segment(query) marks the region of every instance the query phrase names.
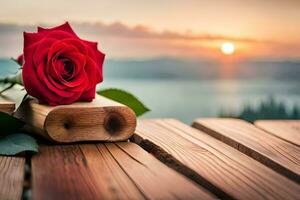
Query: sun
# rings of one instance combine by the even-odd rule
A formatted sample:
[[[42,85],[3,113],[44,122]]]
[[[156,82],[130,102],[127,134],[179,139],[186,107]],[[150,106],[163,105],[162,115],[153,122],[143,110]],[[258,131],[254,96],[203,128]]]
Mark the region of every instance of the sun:
[[[222,53],[226,55],[230,55],[234,53],[235,49],[235,47],[233,43],[229,42],[226,42],[222,44],[221,49]]]

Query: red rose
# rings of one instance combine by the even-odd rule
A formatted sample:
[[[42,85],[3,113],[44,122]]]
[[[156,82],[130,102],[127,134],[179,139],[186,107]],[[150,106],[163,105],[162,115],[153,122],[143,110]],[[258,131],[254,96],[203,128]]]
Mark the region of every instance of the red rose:
[[[68,23],[63,24],[63,25],[49,29],[38,27],[37,33],[28,33],[24,32],[24,48],[23,52],[24,56],[24,62],[22,74],[24,86],[29,95],[36,97],[40,103],[45,103],[51,105],[55,105],[70,104],[77,101],[91,101],[95,96],[96,84],[102,82],[103,78],[102,68],[105,55],[97,49],[97,43],[80,39],[74,32]]]

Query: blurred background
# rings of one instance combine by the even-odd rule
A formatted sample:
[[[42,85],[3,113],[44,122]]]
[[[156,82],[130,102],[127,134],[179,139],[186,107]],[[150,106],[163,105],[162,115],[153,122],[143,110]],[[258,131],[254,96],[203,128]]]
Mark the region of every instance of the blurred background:
[[[250,121],[266,118],[300,118],[300,0],[270,0],[266,1],[256,0],[212,0],[208,1],[194,0],[154,0],[150,1],[128,0],[124,1],[118,0],[103,1],[99,0],[67,0],[63,1],[55,0],[48,1],[44,0],[0,0],[0,77],[15,72],[18,67],[10,58],[15,57],[22,53],[23,41],[22,31],[31,32],[35,31],[37,25],[48,27],[59,25],[68,20],[81,38],[98,42],[98,48],[107,55],[104,67],[104,81],[98,88],[116,87],[124,89],[133,93],[152,110],[142,117],[174,117],[189,123],[196,117],[211,117],[228,116],[244,118]]]

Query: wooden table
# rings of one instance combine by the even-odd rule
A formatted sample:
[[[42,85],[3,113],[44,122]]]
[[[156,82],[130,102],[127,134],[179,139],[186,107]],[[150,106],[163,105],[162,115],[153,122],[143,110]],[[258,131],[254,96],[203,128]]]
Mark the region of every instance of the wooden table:
[[[21,156],[13,157],[0,156],[0,199],[21,199],[22,195],[38,200],[43,199],[153,199],[278,199],[300,199],[300,148],[299,144],[300,128],[300,121],[258,121],[254,125],[241,120],[221,118],[217,119],[196,119],[191,127],[173,119],[152,119],[140,120],[135,134],[129,141],[114,143],[99,143],[60,145],[40,145],[40,153],[26,158]]]

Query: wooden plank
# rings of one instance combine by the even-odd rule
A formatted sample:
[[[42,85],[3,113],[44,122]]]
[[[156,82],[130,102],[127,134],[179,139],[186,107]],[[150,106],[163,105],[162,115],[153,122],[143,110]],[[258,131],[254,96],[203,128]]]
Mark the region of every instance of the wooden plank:
[[[300,120],[257,120],[259,121],[255,121],[255,125],[260,128],[271,134],[272,134],[291,143],[295,145],[300,146]]]
[[[207,199],[212,199],[212,196],[207,193],[204,189],[199,190],[199,186],[189,181],[183,176],[172,170],[156,159],[137,145],[132,143],[118,143],[118,148],[113,144],[105,144],[118,163],[126,172],[135,183],[138,187],[148,199]],[[132,157],[136,161],[132,163]]]
[[[14,102],[2,95],[0,95],[0,112],[6,112],[4,113],[12,114],[14,112],[15,106],[15,102]]]
[[[114,144],[88,144],[76,145],[54,146],[44,146],[40,148],[40,153],[32,158],[32,185],[33,199],[136,199],[213,199],[213,196],[197,185],[186,178],[161,163],[152,156],[137,145],[133,143],[120,143]]]
[[[300,186],[290,180],[240,152],[200,131],[186,125],[176,120],[170,119],[162,120],[143,120],[138,122],[136,133],[132,139],[169,166],[184,174],[208,189],[214,192],[221,198],[248,199],[297,199],[300,195]]]
[[[25,165],[25,159],[20,157],[16,157],[0,156],[0,199],[3,200],[17,200],[21,199],[23,188]]]
[[[193,124],[193,126],[224,142],[229,145],[248,155],[278,172],[299,183],[300,183],[300,148],[287,142],[264,131],[245,121],[237,119],[197,119]]]

